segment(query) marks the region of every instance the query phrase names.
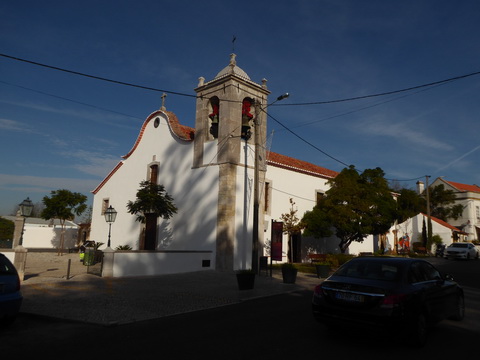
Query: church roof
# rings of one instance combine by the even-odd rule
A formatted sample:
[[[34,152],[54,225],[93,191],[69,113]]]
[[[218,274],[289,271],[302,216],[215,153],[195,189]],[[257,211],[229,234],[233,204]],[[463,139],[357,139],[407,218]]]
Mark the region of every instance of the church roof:
[[[480,187],[477,185],[472,185],[464,184],[456,182],[448,181],[444,181],[458,190],[464,192],[473,192],[480,193]]]
[[[267,162],[269,165],[278,167],[293,171],[315,176],[333,178],[337,176],[338,172],[304,161],[294,158],[276,153],[272,152],[267,152]]]

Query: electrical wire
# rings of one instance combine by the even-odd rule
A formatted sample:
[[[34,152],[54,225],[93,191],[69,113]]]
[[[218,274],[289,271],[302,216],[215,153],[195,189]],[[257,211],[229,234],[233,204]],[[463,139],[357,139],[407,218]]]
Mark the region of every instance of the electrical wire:
[[[274,106],[295,106],[316,105],[329,104],[343,102],[353,101],[375,97],[385,96],[427,87],[444,84],[473,76],[479,75],[480,71],[457,76],[446,79],[424,84],[414,86],[397,90],[361,96],[339,99],[323,101],[298,103],[283,103],[271,104]],[[79,72],[37,62],[1,53],[0,56],[9,59],[55,70],[81,76],[113,83],[142,89],[151,91],[162,92],[176,95],[196,98],[199,95],[196,95],[179,92],[161,89],[135,84],[111,79]]]
[[[480,75],[479,71],[442,80],[401,89],[385,92],[361,96],[339,99],[324,101],[297,103],[277,103],[275,102],[267,106],[296,106],[319,105],[353,101],[390,95],[429,87],[438,86],[473,76]],[[196,95],[173,91],[155,88],[126,82],[83,73],[37,62],[0,53],[1,57],[50,69],[99,80],[121,85],[133,87],[151,91],[160,92],[181,96],[196,98],[200,96]],[[289,128],[267,112],[267,116],[276,122],[286,130],[299,139],[331,159],[347,167],[349,165],[324,151],[294,132]],[[88,106],[95,107],[91,105],[80,103],[72,100],[49,94],[43,94]],[[356,110],[359,111],[380,105],[376,104]],[[395,179],[391,181],[413,181],[422,177],[408,180],[401,180]],[[356,111],[352,111],[347,113],[331,117],[332,118],[349,114]],[[1,82],[9,85],[16,86],[2,81]],[[393,101],[399,98],[386,101],[387,102]],[[28,90],[35,91],[35,90],[24,88]],[[203,98],[205,95],[199,95]],[[323,121],[328,119],[323,119]]]
[[[197,96],[195,95],[178,92],[166,90],[134,84],[102,77],[83,73],[71,70],[64,69],[59,67],[48,65],[33,61],[19,58],[4,54],[0,54],[0,56],[14,60],[27,63],[34,65],[72,74],[86,77],[98,80],[100,80],[116,84],[128,86],[142,89],[151,91],[162,92],[176,95],[196,98]]]

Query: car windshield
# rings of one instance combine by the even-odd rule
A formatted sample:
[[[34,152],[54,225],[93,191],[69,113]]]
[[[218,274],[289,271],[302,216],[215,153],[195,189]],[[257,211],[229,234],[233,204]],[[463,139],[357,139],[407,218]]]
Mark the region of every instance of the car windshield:
[[[394,263],[388,262],[370,261],[372,262],[364,261],[350,261],[342,266],[334,275],[339,276],[378,280],[395,281],[399,278],[400,270],[398,265]]]
[[[467,248],[468,246],[468,244],[454,243],[450,245],[451,247],[460,248]]]

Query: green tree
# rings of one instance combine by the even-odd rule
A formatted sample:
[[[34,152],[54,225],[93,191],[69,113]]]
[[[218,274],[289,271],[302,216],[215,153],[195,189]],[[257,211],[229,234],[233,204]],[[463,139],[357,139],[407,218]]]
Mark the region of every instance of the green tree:
[[[397,219],[399,223],[401,223],[414,216],[421,212],[426,212],[426,204],[425,199],[421,196],[414,190],[403,188],[398,191],[399,196],[397,198]]]
[[[51,191],[51,197],[45,196],[42,201],[45,206],[41,213],[41,217],[46,220],[54,219],[58,219],[62,227],[59,252],[63,254],[64,247],[65,223],[68,220],[74,221],[75,216],[79,216],[86,210],[87,206],[85,203],[88,197],[80,193],[74,192],[64,189],[59,190]]]
[[[303,223],[297,216],[298,209],[295,209],[295,203],[292,198],[289,199],[291,206],[290,211],[281,215],[281,219],[283,222],[283,227],[284,233],[288,235],[288,246],[287,259],[291,262],[293,262],[293,245],[292,241],[294,235],[301,233],[305,226]]]
[[[178,210],[175,205],[172,198],[166,191],[163,185],[159,185],[148,181],[142,181],[140,184],[140,188],[137,192],[135,202],[129,201],[127,205],[128,212],[137,216],[136,222],[138,221],[146,224],[145,229],[145,237],[144,250],[155,250],[156,246],[156,237],[157,219],[160,217],[167,219],[171,218]]]
[[[429,187],[429,195],[431,215],[440,219],[446,221],[450,218],[457,220],[462,214],[463,210],[463,206],[460,204],[454,205],[456,200],[456,196],[453,190],[445,189],[443,184],[433,187]]]
[[[1,217],[0,218],[0,248],[12,247],[13,241],[13,237],[15,228],[15,224],[13,221],[5,219]]]
[[[334,231],[336,236],[340,239],[339,249],[344,253],[353,241],[363,242],[366,236],[386,233],[392,225],[397,215],[396,202],[385,178],[383,170],[379,168],[365,170],[360,174],[353,165],[345,169],[333,179],[329,181],[331,188],[326,192],[325,196],[311,213],[307,212],[302,220],[306,225],[305,234],[318,238],[327,236]]]

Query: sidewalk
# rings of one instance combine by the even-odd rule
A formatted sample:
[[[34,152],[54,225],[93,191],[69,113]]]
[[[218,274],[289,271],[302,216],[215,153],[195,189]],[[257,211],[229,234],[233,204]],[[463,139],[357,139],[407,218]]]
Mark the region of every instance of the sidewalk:
[[[254,290],[238,290],[235,273],[210,270],[188,273],[147,277],[121,278],[103,278],[85,273],[75,275],[67,280],[65,276],[58,276],[63,272],[54,269],[41,276],[29,276],[27,271],[22,287],[24,299],[20,312],[103,325],[114,325],[123,324],[233,304],[251,299],[302,290],[310,290],[322,280],[311,274],[298,273],[296,284],[283,284],[280,273],[274,273],[272,277],[261,275],[256,276]]]

